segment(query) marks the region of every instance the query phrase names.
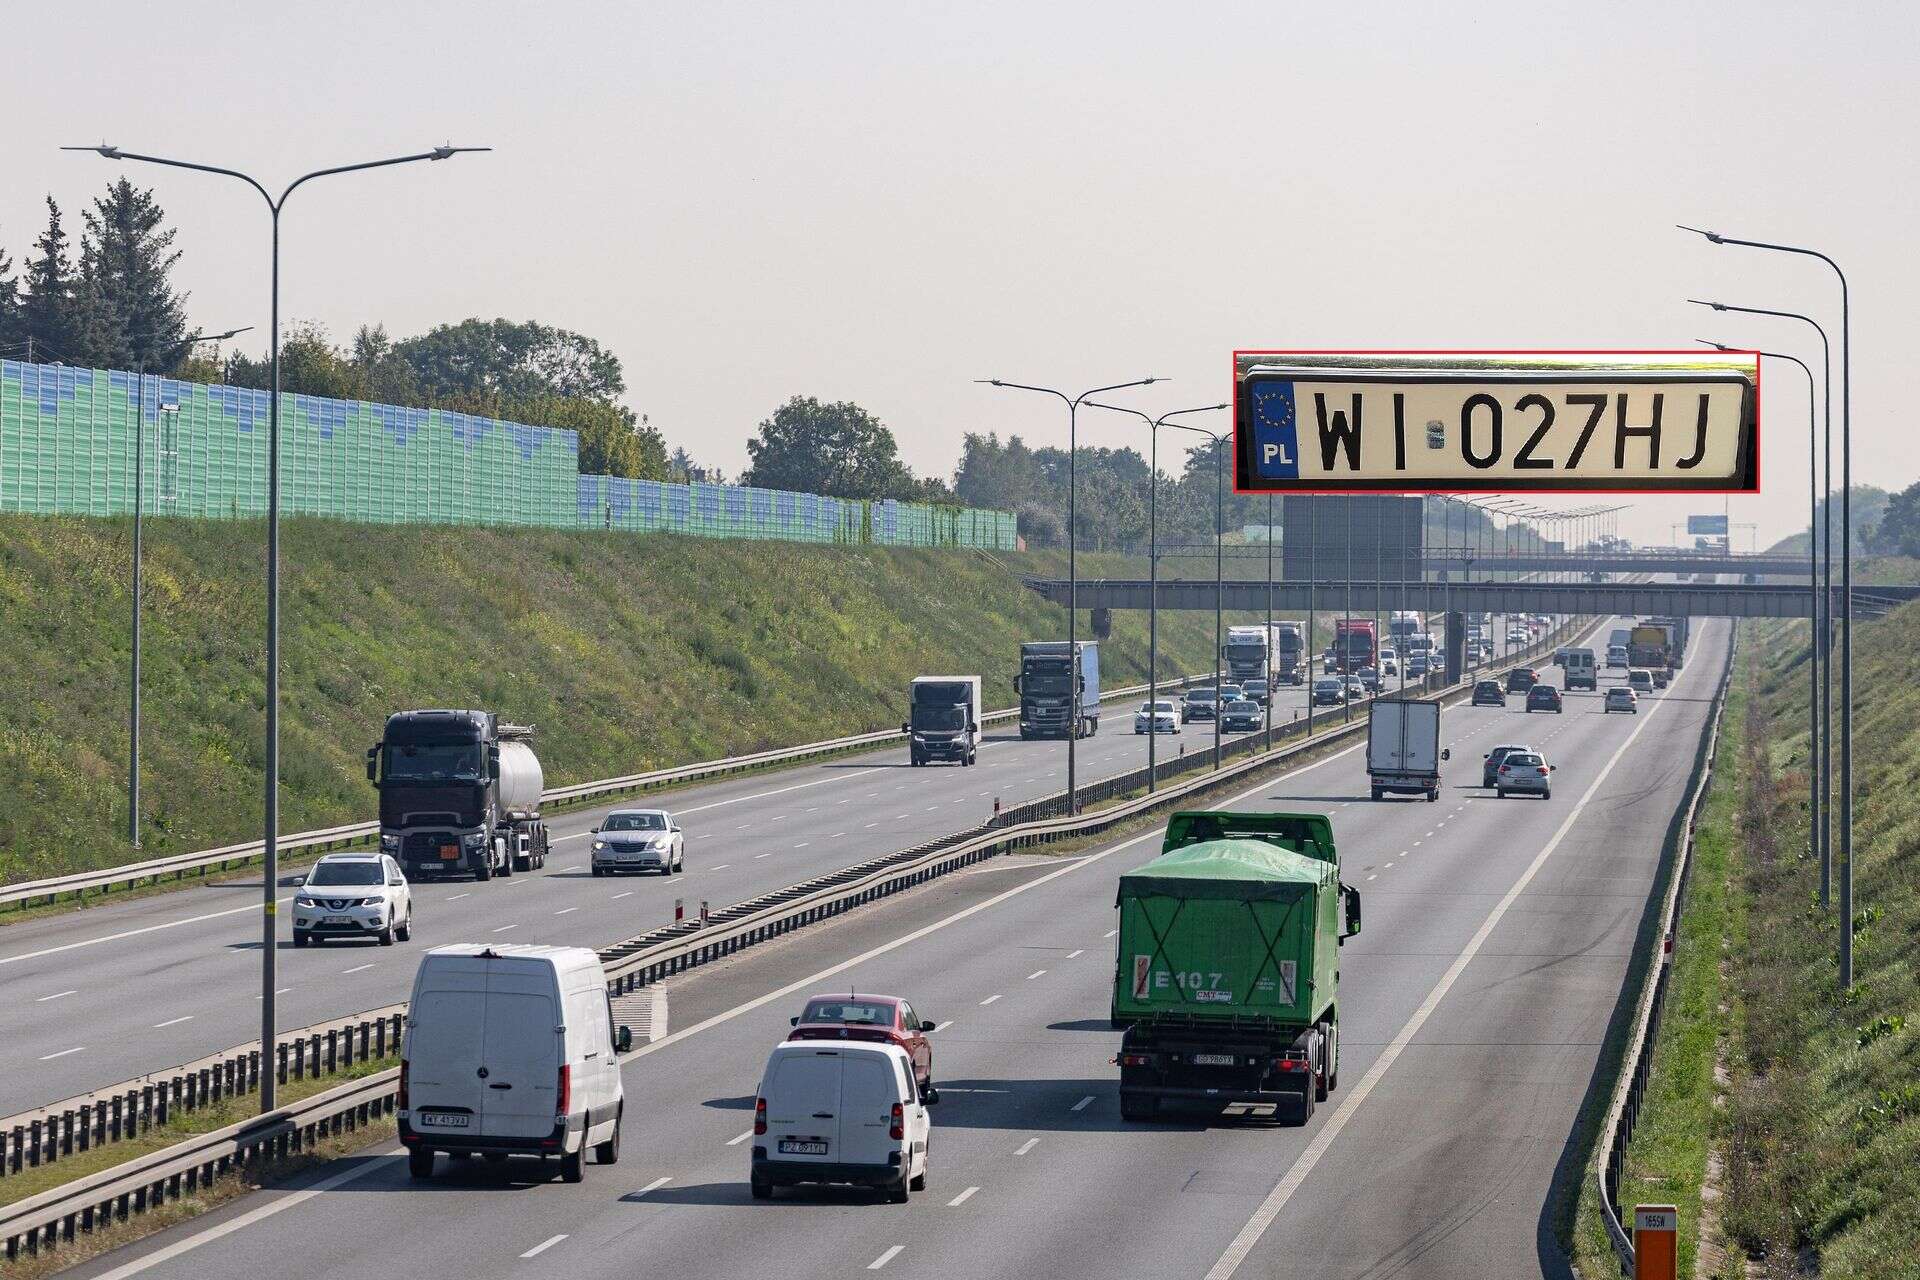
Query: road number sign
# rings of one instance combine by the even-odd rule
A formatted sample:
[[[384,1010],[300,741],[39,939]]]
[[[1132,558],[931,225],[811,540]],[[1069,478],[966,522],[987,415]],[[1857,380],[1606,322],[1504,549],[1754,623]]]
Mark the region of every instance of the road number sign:
[[[1236,405],[1236,488],[1243,491],[1499,491],[1652,490],[1743,491],[1757,489],[1753,382],[1727,367],[1646,370],[1379,368],[1254,365],[1239,383]]]
[[[1678,1220],[1677,1207],[1670,1205],[1640,1205],[1633,1212],[1634,1262],[1634,1280],[1676,1280],[1678,1251],[1677,1246]]]

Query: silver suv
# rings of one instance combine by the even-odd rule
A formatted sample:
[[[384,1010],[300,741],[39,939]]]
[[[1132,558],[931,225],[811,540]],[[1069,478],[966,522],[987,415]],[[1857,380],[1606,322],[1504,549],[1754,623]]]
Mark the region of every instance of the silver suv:
[[[383,853],[340,853],[320,858],[304,879],[294,900],[293,944],[300,949],[319,939],[345,937],[373,937],[383,946],[410,939],[414,916],[410,888],[396,860]]]

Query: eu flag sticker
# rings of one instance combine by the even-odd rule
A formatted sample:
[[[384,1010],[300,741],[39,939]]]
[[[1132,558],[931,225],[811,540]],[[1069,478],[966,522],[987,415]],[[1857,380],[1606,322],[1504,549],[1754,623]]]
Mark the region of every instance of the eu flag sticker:
[[[1255,475],[1268,479],[1299,479],[1299,459],[1297,439],[1294,382],[1260,381],[1250,388],[1254,452],[1253,467]]]

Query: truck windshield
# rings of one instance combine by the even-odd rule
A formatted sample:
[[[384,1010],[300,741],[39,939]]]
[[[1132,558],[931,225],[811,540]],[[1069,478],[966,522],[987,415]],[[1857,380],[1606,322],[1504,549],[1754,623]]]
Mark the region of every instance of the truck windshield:
[[[392,782],[482,782],[486,780],[483,747],[475,741],[390,745],[385,748],[383,779]]]
[[[912,707],[912,722],[915,728],[927,730],[959,730],[966,727],[966,708],[961,706],[942,706],[917,703]]]
[[[1029,663],[1025,668],[1022,688],[1028,695],[1064,695],[1071,691],[1071,666],[1061,659],[1042,663]]]
[[[1267,651],[1265,645],[1257,643],[1230,643],[1225,646],[1226,657],[1230,660],[1234,660],[1250,662],[1262,659]]]

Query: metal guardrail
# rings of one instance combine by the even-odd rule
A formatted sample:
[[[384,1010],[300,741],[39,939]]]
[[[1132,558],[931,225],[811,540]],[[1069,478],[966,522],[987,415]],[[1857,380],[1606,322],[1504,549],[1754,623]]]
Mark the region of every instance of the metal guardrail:
[[[1367,731],[1364,717],[1275,751],[1266,731],[1224,743],[1222,753],[1254,757],[1212,771],[1210,750],[1160,763],[1161,773],[1206,770],[1200,775],[1091,814],[1066,816],[1064,792],[1012,807],[991,824],[952,834],[737,904],[707,917],[666,926],[600,950],[612,996],[618,996],[1005,852],[1041,843],[1098,834],[1133,818]],[[33,1253],[182,1195],[233,1168],[249,1167],[266,1155],[283,1156],[317,1134],[352,1129],[392,1110],[398,1071],[386,1071],[252,1121],[191,1139],[0,1209],[0,1237],[7,1260]],[[322,1038],[320,1027],[288,1033],[286,1045],[317,1073],[347,1053],[331,1033]],[[1146,786],[1143,767],[1081,789],[1084,804]],[[369,1021],[396,1036],[405,1006],[396,1005],[333,1023],[360,1025],[365,1059]],[[1502,661],[1511,662],[1546,653],[1583,629],[1571,622]],[[257,1083],[258,1049],[230,1050],[229,1079]],[[1440,697],[1464,697],[1480,674],[1472,673],[1462,680],[1430,691]],[[44,1159],[47,1129],[34,1130]],[[1294,736],[1291,725],[1271,731],[1274,738]],[[287,1056],[283,1052],[279,1078],[287,1079]]]
[[[1651,1071],[1653,1041],[1659,1029],[1672,972],[1678,920],[1692,871],[1696,823],[1713,775],[1713,762],[1720,736],[1726,696],[1736,669],[1737,630],[1730,627],[1726,669],[1715,693],[1709,733],[1703,740],[1694,764],[1694,782],[1685,815],[1683,832],[1665,896],[1660,921],[1660,954],[1645,975],[1637,1009],[1635,1030],[1624,1055],[1608,1107],[1592,1171],[1599,1190],[1603,1221],[1624,1275],[1633,1274],[1635,1258],[1634,1243],[1625,1228],[1617,1198],[1628,1147],[1639,1117]]]
[[[689,783],[784,763],[793,763],[881,746],[904,740],[899,730],[886,730],[554,788],[543,793],[543,804],[568,805],[588,800]],[[55,901],[61,896],[167,878],[180,879],[193,872],[222,871],[263,856],[263,841],[255,840],[92,871],[22,882],[0,888],[0,909]],[[326,850],[366,842],[379,834],[377,820],[283,835],[276,843],[281,854]],[[1119,701],[1146,693],[1148,684],[1118,688],[1103,695],[1102,702]],[[1194,680],[1212,678],[1209,673],[1172,677],[1160,684],[1161,689],[1182,688]],[[982,723],[995,723],[1017,718],[1018,707],[986,713]]]

